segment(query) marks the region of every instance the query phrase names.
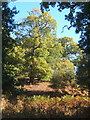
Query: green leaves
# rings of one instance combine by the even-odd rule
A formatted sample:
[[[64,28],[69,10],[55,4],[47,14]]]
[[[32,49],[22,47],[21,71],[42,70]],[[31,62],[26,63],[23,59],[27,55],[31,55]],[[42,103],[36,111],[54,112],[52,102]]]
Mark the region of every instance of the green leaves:
[[[84,69],[81,69],[79,68],[78,71],[80,74],[77,74],[78,76],[81,76],[80,79],[79,79],[79,77],[78,78],[79,80],[81,81],[82,84],[82,79],[85,81],[83,83],[85,83],[86,82],[86,84],[88,83],[88,84],[90,84],[90,2],[67,2],[65,3],[65,2],[57,2],[57,8],[61,13],[64,9],[69,9],[71,11],[65,15],[65,20],[69,21],[70,24],[70,26],[68,27],[68,30],[72,27],[74,27],[75,28],[75,31],[76,33],[80,33],[80,40],[79,40],[79,45],[80,47],[83,51],[84,54],[80,53],[80,50],[78,50],[76,49],[76,50],[74,49],[74,51],[71,51],[71,55],[72,53],[76,53],[76,50],[79,52],[79,54],[76,54],[77,57],[77,59],[75,58],[75,60],[73,60],[73,62],[75,65],[79,65],[79,67],[80,67],[80,64],[82,64],[82,60],[81,60],[81,63],[80,63],[80,58],[83,55],[83,56],[86,55],[87,58],[88,59],[88,66],[87,66],[87,62],[85,64],[83,64],[85,67],[84,67],[85,68],[85,72],[84,73],[86,72],[86,73],[89,73],[84,75],[85,75],[82,77],[82,74]],[[43,2],[41,3],[41,10],[42,10],[42,12],[44,12],[44,7],[47,10],[49,9],[49,7],[51,5],[51,6],[55,6],[56,5],[56,2],[53,3],[53,2],[47,2],[47,3],[45,3]],[[73,56],[70,56],[71,58],[73,58]],[[87,87],[89,88],[87,84]],[[53,5],[53,4],[55,4]],[[83,66],[81,65],[81,66]],[[79,71],[79,70],[81,70]],[[76,45],[75,45],[76,46]],[[73,46],[72,47],[73,47]],[[76,47],[75,47],[76,48]],[[64,54],[65,55],[65,54]],[[80,54],[81,54],[81,55]],[[86,79],[85,79],[86,78]]]
[[[53,35],[53,38],[55,36],[56,32],[56,24],[57,24],[56,22],[49,13],[46,12],[42,14],[38,12],[40,12],[40,10],[37,10],[37,12],[34,8],[33,10],[29,16],[26,17],[28,18],[22,19],[24,20],[20,23],[20,27],[18,32],[21,33],[22,31],[22,36],[25,36],[35,38],[40,38],[38,37],[42,38],[43,37],[48,38],[47,36],[51,34]]]
[[[75,71],[74,66],[72,62],[69,61],[71,60],[66,59],[62,59],[58,64],[57,62],[57,66],[55,71],[54,72],[53,76],[52,77],[52,81],[56,89],[60,88],[61,87],[66,87],[64,86],[68,84],[67,83],[72,81],[72,79],[73,81],[75,77],[74,74],[74,69]]]
[[[42,14],[40,12],[38,9],[34,9],[34,10],[30,12],[29,16],[26,17],[28,18],[23,19],[23,20],[20,24],[20,26],[17,32],[17,38],[19,39],[20,36],[20,40],[25,51],[24,52],[23,56],[25,60],[24,67],[25,69],[23,70],[27,71],[30,78],[30,79],[34,80],[38,75],[41,79],[46,80],[50,80],[52,73],[52,69],[48,62],[47,63],[47,59],[50,53],[49,50],[51,47],[56,36],[56,22],[49,13],[46,12]],[[58,42],[57,44],[59,44]]]
[[[80,48],[79,47],[78,43],[74,42],[73,38],[68,37],[64,37],[62,38],[58,38],[57,40],[60,44],[61,42],[61,46],[62,45],[64,49],[63,53],[63,57],[66,57],[71,60],[74,64],[75,65],[78,65],[79,60],[82,55],[82,52]],[[77,64],[76,63],[77,60]]]
[[[7,92],[10,88],[11,87],[14,85],[15,80],[14,76],[15,78],[15,75],[13,71],[14,63],[15,58],[14,60],[13,58],[10,54],[11,48],[12,50],[15,45],[16,45],[16,41],[12,38],[11,38],[10,34],[12,33],[16,26],[15,23],[14,18],[13,18],[15,14],[19,13],[17,12],[15,7],[12,9],[11,10],[8,6],[8,2],[2,2],[2,7],[1,5],[2,13],[2,46],[3,44],[2,49],[2,76],[3,82],[2,80],[3,87],[3,91],[6,89]]]
[[[24,20],[20,23],[20,26],[17,31],[17,38],[20,39],[21,45],[24,50],[24,53],[22,52],[24,56],[23,57],[22,61],[26,60],[25,61],[23,65],[24,65],[24,71],[28,72],[28,76],[32,78],[29,78],[33,80],[37,77],[35,76],[39,76],[41,80],[50,80],[52,76],[55,71],[59,71],[60,73],[61,81],[63,81],[67,79],[67,81],[73,78],[74,76],[74,65],[76,65],[76,57],[78,57],[79,58],[81,54],[80,51],[78,44],[73,41],[73,38],[68,37],[60,38],[56,38],[56,22],[49,13],[45,12],[41,14],[39,10],[34,9]],[[71,75],[72,77],[69,76]],[[68,80],[67,78],[68,75]],[[59,78],[58,80],[60,80]]]

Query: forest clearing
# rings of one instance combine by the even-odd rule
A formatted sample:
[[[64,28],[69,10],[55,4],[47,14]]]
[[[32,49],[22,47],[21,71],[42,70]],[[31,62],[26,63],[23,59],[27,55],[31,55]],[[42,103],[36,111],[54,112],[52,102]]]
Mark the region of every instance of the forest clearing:
[[[2,10],[2,61],[0,61],[2,65],[2,86],[0,90],[2,93],[1,107],[2,115],[2,119],[25,118],[33,119],[40,118],[53,119],[51,118],[67,119],[67,120],[71,119],[90,118],[90,2],[43,2],[39,3],[27,2],[23,3],[23,2],[19,3],[15,1],[16,2],[2,2],[2,6],[1,4],[0,7]],[[53,7],[54,13],[48,11]],[[78,33],[79,38],[75,37]],[[64,12],[64,20],[63,17],[63,10]],[[16,10],[15,4],[18,8]],[[25,11],[26,10],[29,12],[25,13]],[[20,15],[18,9],[20,9]],[[67,28],[66,32],[64,28]],[[40,8],[37,7],[38,4]],[[60,30],[62,26],[62,31]],[[63,21],[66,20],[67,22]]]

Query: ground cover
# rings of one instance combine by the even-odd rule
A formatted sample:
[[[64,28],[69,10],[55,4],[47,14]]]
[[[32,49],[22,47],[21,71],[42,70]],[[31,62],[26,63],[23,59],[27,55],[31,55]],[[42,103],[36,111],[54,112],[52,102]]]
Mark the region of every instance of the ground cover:
[[[76,90],[77,92],[77,94],[75,95],[72,94],[75,93],[75,89],[70,86],[68,86],[64,89],[59,89],[58,92],[53,88],[52,87],[52,83],[48,82],[41,82],[34,85],[26,85],[22,86],[24,87],[18,86],[22,88],[22,90],[19,94],[15,94],[11,96],[7,96],[3,95],[2,98],[2,112],[3,118],[40,118],[89,118],[90,116],[90,98],[88,95],[88,91],[83,90],[82,92],[79,87],[79,90]]]

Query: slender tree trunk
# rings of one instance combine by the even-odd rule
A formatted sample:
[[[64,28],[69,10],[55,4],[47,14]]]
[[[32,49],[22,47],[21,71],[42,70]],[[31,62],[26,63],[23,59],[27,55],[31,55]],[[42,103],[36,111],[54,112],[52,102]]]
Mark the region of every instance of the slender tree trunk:
[[[30,83],[33,84],[34,84],[34,77],[29,77],[30,79]]]

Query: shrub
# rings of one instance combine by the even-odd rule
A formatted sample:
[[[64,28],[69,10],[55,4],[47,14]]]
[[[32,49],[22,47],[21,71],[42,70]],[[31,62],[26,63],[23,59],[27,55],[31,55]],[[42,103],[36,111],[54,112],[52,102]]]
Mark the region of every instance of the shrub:
[[[43,117],[46,118],[53,117],[51,118],[56,117],[68,117],[66,116],[70,117],[77,116],[75,117],[80,116],[78,115],[82,113],[80,112],[84,112],[84,109],[90,110],[88,109],[90,105],[90,98],[88,97],[82,97],[78,96],[74,97],[69,95],[66,95],[60,98],[61,97],[55,97],[51,98],[48,96],[49,97],[41,96],[35,96],[35,95],[31,97],[21,96],[19,96],[18,95],[17,100],[16,104],[13,100],[13,103],[10,103],[10,101],[7,101],[6,107],[3,108],[3,117],[10,118],[29,118],[33,117],[36,118],[41,117],[39,118]],[[85,117],[87,117],[85,113],[84,116]],[[89,115],[89,110],[88,113],[87,115]],[[81,115],[80,117],[82,117]]]
[[[68,84],[69,82],[70,84],[72,80],[75,79],[74,69],[75,71],[74,66],[74,65],[69,59],[65,58],[61,59],[63,60],[60,60],[59,64],[58,62],[57,65],[56,71],[55,69],[52,77],[52,81],[55,87],[58,88],[62,87]]]
[[[57,89],[61,87],[63,87],[68,84],[69,81],[69,83],[74,79],[74,75],[70,72],[64,72],[62,73],[61,71],[58,71],[54,72],[52,79],[52,81],[54,85],[55,88]]]

